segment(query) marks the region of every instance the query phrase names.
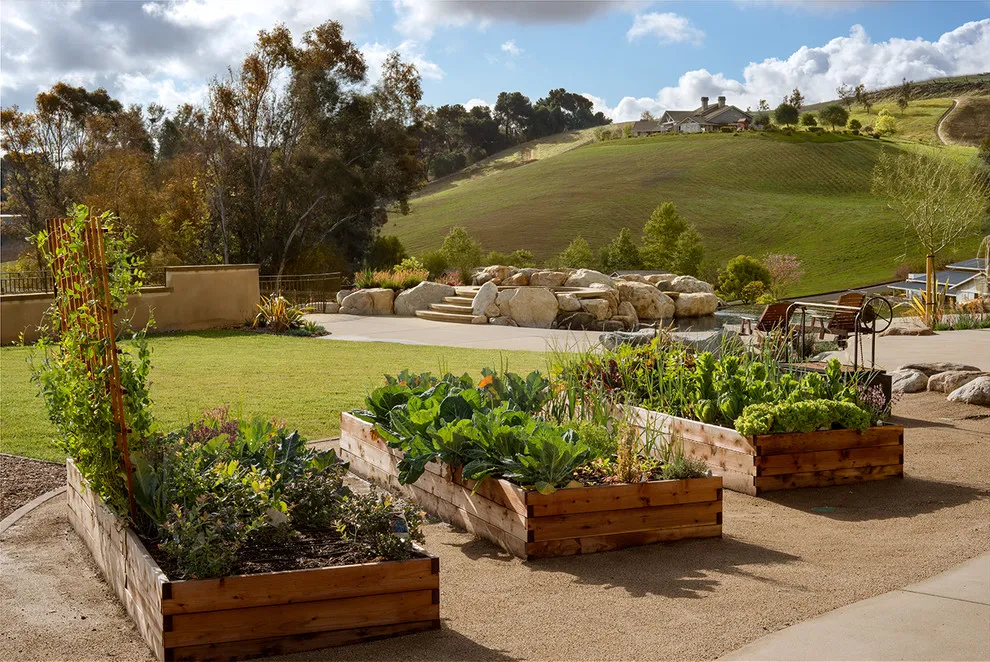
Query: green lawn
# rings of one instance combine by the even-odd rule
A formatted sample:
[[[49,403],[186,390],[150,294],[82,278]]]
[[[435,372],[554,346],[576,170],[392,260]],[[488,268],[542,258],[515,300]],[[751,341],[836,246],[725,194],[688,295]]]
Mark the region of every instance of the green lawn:
[[[638,236],[654,207],[663,201],[673,201],[683,216],[696,225],[703,237],[707,257],[723,264],[737,254],[763,255],[769,252],[795,253],[804,261],[805,277],[793,294],[826,291],[890,279],[899,264],[918,257],[913,239],[901,223],[869,189],[870,176],[880,149],[901,149],[903,143],[847,135],[751,134],[676,135],[626,139],[592,144],[491,176],[459,182],[456,187],[434,188],[414,200],[408,216],[393,216],[385,231],[399,236],[411,253],[437,248],[451,226],[462,225],[489,250],[529,249],[541,260],[560,252],[576,235],[584,236],[595,250],[627,226]],[[976,249],[975,240],[959,246],[961,255]]]
[[[384,374],[394,374],[405,368],[418,371],[437,371],[441,369],[479,374],[482,367],[506,364],[511,371],[522,372],[545,368],[544,354],[535,352],[514,352],[378,343],[367,343],[273,336],[244,332],[211,331],[158,336],[152,339],[152,395],[159,427],[166,430],[191,422],[206,408],[228,403],[241,415],[259,414],[285,420],[309,439],[333,436],[339,431],[339,412],[361,406],[366,392],[381,382]],[[54,433],[31,379],[27,361],[31,348],[5,347],[0,350],[0,452],[52,460],[63,459],[51,443]]]

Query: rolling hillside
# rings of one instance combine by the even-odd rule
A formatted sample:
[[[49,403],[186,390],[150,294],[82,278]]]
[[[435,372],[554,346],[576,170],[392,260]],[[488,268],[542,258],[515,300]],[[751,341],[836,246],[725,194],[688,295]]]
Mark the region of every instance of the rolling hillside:
[[[891,212],[869,192],[870,174],[880,148],[899,149],[898,143],[840,135],[785,135],[752,133],[660,136],[596,143],[484,177],[460,180],[455,187],[438,182],[412,202],[410,215],[393,217],[384,232],[398,235],[412,254],[437,248],[451,226],[462,225],[489,250],[509,251],[525,247],[542,260],[562,250],[576,235],[583,235],[595,249],[610,240],[625,226],[638,235],[654,207],[666,199],[674,202],[680,211],[703,235],[707,257],[721,263],[738,254],[795,253],[803,260],[806,274],[799,288],[803,292],[822,291],[889,279],[898,265],[917,256],[912,239]],[[961,255],[976,249],[976,240],[959,247]]]

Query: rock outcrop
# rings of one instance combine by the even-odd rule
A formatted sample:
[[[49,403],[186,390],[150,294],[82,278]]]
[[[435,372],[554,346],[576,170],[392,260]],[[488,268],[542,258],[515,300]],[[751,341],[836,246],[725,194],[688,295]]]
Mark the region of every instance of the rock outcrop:
[[[674,316],[678,318],[691,318],[704,316],[714,314],[718,306],[718,299],[713,293],[697,292],[695,293],[680,293],[678,297],[672,301],[675,307]]]
[[[557,317],[558,311],[558,303],[557,298],[549,289],[529,287],[512,290],[506,290],[499,292],[497,299],[498,306],[503,315],[509,317],[519,326],[535,328],[550,328]]]
[[[892,392],[907,393],[913,393],[926,390],[929,378],[921,371],[910,369],[901,369],[891,373],[892,384],[891,388]]]
[[[568,287],[588,287],[594,283],[605,284],[611,288],[615,288],[615,281],[610,277],[598,271],[587,269],[579,269],[569,276],[563,284]]]
[[[683,275],[675,277],[670,281],[668,286],[661,289],[668,289],[671,291],[688,294],[695,293],[705,293],[714,294],[714,289],[712,285],[704,281],[702,281],[692,276]]]
[[[674,302],[655,287],[649,284],[630,281],[618,281],[617,286],[620,302],[629,302],[635,310],[638,320],[653,320],[672,317],[674,313]]]
[[[990,376],[981,376],[971,381],[950,393],[947,398],[949,401],[990,407]]]
[[[357,290],[344,297],[341,303],[340,313],[347,314],[370,316],[375,315],[388,315],[393,314],[393,302],[395,294],[393,290],[384,288],[369,288]]]
[[[443,302],[445,298],[456,294],[455,288],[444,284],[427,281],[421,283],[410,289],[402,291],[394,299],[394,314],[404,316],[412,316],[419,310],[428,310],[431,304]]]
[[[472,311],[475,316],[485,314],[489,306],[495,303],[499,293],[498,287],[494,281],[490,280],[482,285],[474,297],[472,305]]]
[[[928,379],[927,386],[929,391],[939,392],[950,394],[966,384],[987,374],[979,371],[960,371],[954,370],[934,374]]]

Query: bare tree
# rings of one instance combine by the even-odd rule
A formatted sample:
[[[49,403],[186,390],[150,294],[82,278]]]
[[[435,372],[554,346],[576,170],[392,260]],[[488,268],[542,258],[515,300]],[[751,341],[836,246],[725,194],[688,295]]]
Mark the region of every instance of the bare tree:
[[[959,239],[975,233],[982,225],[987,213],[990,188],[984,180],[977,176],[977,169],[960,160],[944,148],[929,147],[919,150],[894,154],[886,150],[881,153],[873,173],[872,190],[875,195],[886,199],[888,207],[897,213],[916,235],[926,254],[926,286],[925,293],[926,323],[932,324],[935,296],[935,260],[937,253]]]

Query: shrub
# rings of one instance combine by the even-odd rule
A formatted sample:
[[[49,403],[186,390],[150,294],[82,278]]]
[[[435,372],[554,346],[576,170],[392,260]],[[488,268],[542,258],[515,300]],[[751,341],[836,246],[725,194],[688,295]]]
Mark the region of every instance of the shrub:
[[[797,123],[799,118],[799,110],[794,106],[787,103],[781,103],[774,111],[774,119],[778,125],[793,125]]]
[[[672,202],[665,202],[654,209],[643,230],[640,253],[643,266],[648,269],[672,271],[676,250],[677,240],[688,227],[688,223],[680,216]]]
[[[393,270],[412,270],[421,271],[426,269],[422,262],[418,259],[414,257],[407,257],[395,266]]]
[[[735,127],[729,126],[724,126],[720,127],[720,132],[725,133],[733,133],[736,131]]]
[[[441,246],[440,251],[446,261],[448,268],[457,269],[462,282],[470,282],[473,269],[482,263],[482,252],[480,244],[468,235],[464,227],[453,227],[445,238]]]
[[[852,118],[854,119],[850,119],[847,125],[849,129],[855,132],[859,130],[863,127],[861,123],[858,119]]]
[[[672,271],[676,274],[698,276],[704,256],[704,249],[701,240],[701,236],[693,226],[688,226],[679,236],[675,245]]]
[[[819,126],[815,126],[813,127],[809,127],[807,130],[808,132],[816,134],[819,134],[824,132],[824,128]]]
[[[444,254],[439,251],[432,251],[422,255],[419,261],[424,269],[428,272],[431,278],[435,278],[443,274],[448,270],[450,266]]]
[[[508,260],[510,265],[520,268],[535,267],[534,255],[529,251],[524,249],[517,249],[508,256]]]
[[[764,285],[772,281],[770,273],[764,264],[756,259],[749,256],[741,255],[729,261],[725,270],[719,274],[720,290],[722,296],[728,300],[743,299],[743,290],[751,282],[758,281]]]
[[[380,277],[381,287],[396,290],[408,289],[414,287],[429,278],[429,273],[424,269],[417,270],[413,269],[405,269],[401,270],[396,270],[390,273],[385,273]]]
[[[591,268],[595,266],[595,259],[588,243],[584,238],[579,235],[571,242],[567,248],[550,261],[552,266],[564,268]]]
[[[820,118],[823,124],[829,124],[834,132],[837,126],[845,126],[849,118],[849,112],[845,108],[838,104],[830,104],[820,111]]]
[[[879,110],[879,112],[874,125],[875,127],[875,134],[884,135],[894,135],[897,131],[897,119],[889,113],[886,109]]]
[[[290,302],[282,295],[273,294],[268,297],[262,296],[262,302],[256,306],[259,311],[253,320],[252,328],[266,328],[277,334],[286,333],[291,329],[298,328],[304,320],[304,316],[311,309]]]
[[[608,273],[618,270],[631,270],[641,268],[642,264],[639,251],[633,240],[629,228],[622,228],[619,233],[610,244],[602,247],[599,252],[599,266],[603,272]]]
[[[408,255],[399,238],[393,235],[380,235],[370,244],[365,256],[365,265],[371,269],[388,269],[404,260]]]
[[[801,125],[808,127],[813,127],[817,126],[817,121],[814,114],[815,113],[807,112],[801,115]]]
[[[751,303],[760,299],[768,295],[767,286],[764,282],[757,280],[748,283],[743,287],[739,297],[746,303]],[[768,298],[776,300],[771,293]]]

